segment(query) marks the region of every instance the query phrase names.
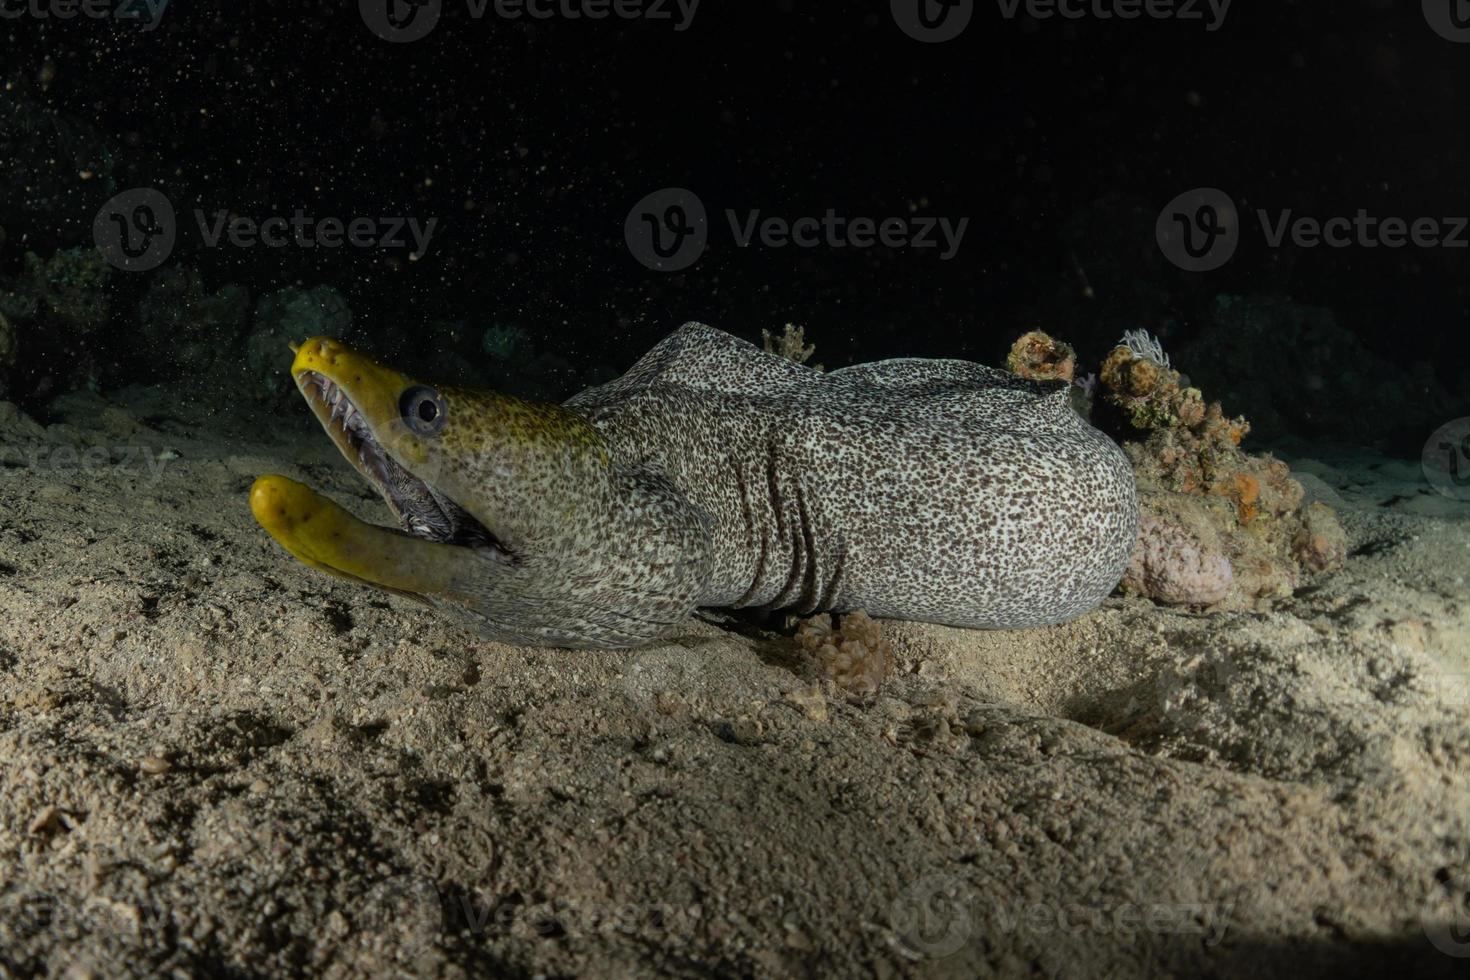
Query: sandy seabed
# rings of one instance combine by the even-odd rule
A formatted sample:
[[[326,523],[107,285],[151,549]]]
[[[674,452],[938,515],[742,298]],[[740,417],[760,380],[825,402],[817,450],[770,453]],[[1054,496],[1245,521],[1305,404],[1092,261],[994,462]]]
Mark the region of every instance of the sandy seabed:
[[[1291,462],[1313,493],[1336,504],[1353,543],[1345,570],[1312,581],[1269,611],[1203,616],[1121,598],[1062,628],[990,633],[888,622],[899,669],[874,702],[856,705],[816,689],[792,642],[776,634],[695,619],[667,643],[629,652],[511,649],[464,632],[420,607],[335,581],[290,560],[249,518],[245,492],[255,475],[276,471],[321,488],[364,517],[385,523],[386,510],[310,424],[234,415],[197,427],[171,393],[65,397],[44,425],[0,402],[0,975],[124,976],[210,974],[668,976],[1303,976],[1391,970],[1419,975],[1464,975],[1470,940],[1470,506],[1433,494],[1413,464],[1328,449]]]

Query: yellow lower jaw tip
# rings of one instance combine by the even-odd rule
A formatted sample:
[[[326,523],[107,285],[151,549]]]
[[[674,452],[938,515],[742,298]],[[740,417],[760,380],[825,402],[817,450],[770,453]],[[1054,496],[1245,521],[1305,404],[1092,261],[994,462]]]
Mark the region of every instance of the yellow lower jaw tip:
[[[332,501],[301,484],[280,475],[263,475],[254,482],[248,496],[253,517],[281,546],[304,563],[334,575],[367,583],[390,591],[420,596],[445,592],[449,562],[443,553],[449,546],[416,539],[361,521]]]

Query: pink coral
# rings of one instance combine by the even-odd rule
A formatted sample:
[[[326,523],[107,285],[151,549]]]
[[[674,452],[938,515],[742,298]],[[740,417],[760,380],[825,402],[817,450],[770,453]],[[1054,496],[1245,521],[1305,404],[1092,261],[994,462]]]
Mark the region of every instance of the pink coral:
[[[1234,579],[1233,569],[1228,556],[1201,543],[1196,536],[1177,523],[1146,513],[1141,519],[1139,538],[1123,580],[1124,589],[1167,604],[1201,606],[1212,605],[1226,598]]]

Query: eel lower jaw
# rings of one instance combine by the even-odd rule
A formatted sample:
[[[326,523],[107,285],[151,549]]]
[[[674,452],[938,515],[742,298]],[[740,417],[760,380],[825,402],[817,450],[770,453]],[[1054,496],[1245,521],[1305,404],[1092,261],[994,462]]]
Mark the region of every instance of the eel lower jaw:
[[[470,548],[438,543],[362,521],[343,508],[304,485],[277,474],[258,477],[250,491],[250,506],[256,521],[284,548],[303,563],[333,575],[416,600],[452,599],[461,583],[483,573],[483,558]]]
[[[399,533],[434,544],[473,549],[486,557],[514,561],[514,555],[472,515],[427,482],[413,475],[382,447],[363,416],[340,385],[316,371],[303,371],[296,376],[297,386],[338,449],[380,493],[403,529],[380,528],[384,533]]]

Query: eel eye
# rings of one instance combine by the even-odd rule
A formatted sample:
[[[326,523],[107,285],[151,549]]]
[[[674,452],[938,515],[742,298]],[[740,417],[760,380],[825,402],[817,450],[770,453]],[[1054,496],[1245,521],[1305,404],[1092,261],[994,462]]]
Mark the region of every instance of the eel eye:
[[[443,400],[436,390],[428,386],[416,385],[405,390],[400,398],[400,413],[406,425],[414,432],[421,435],[435,435],[442,429],[446,421],[447,409]]]

